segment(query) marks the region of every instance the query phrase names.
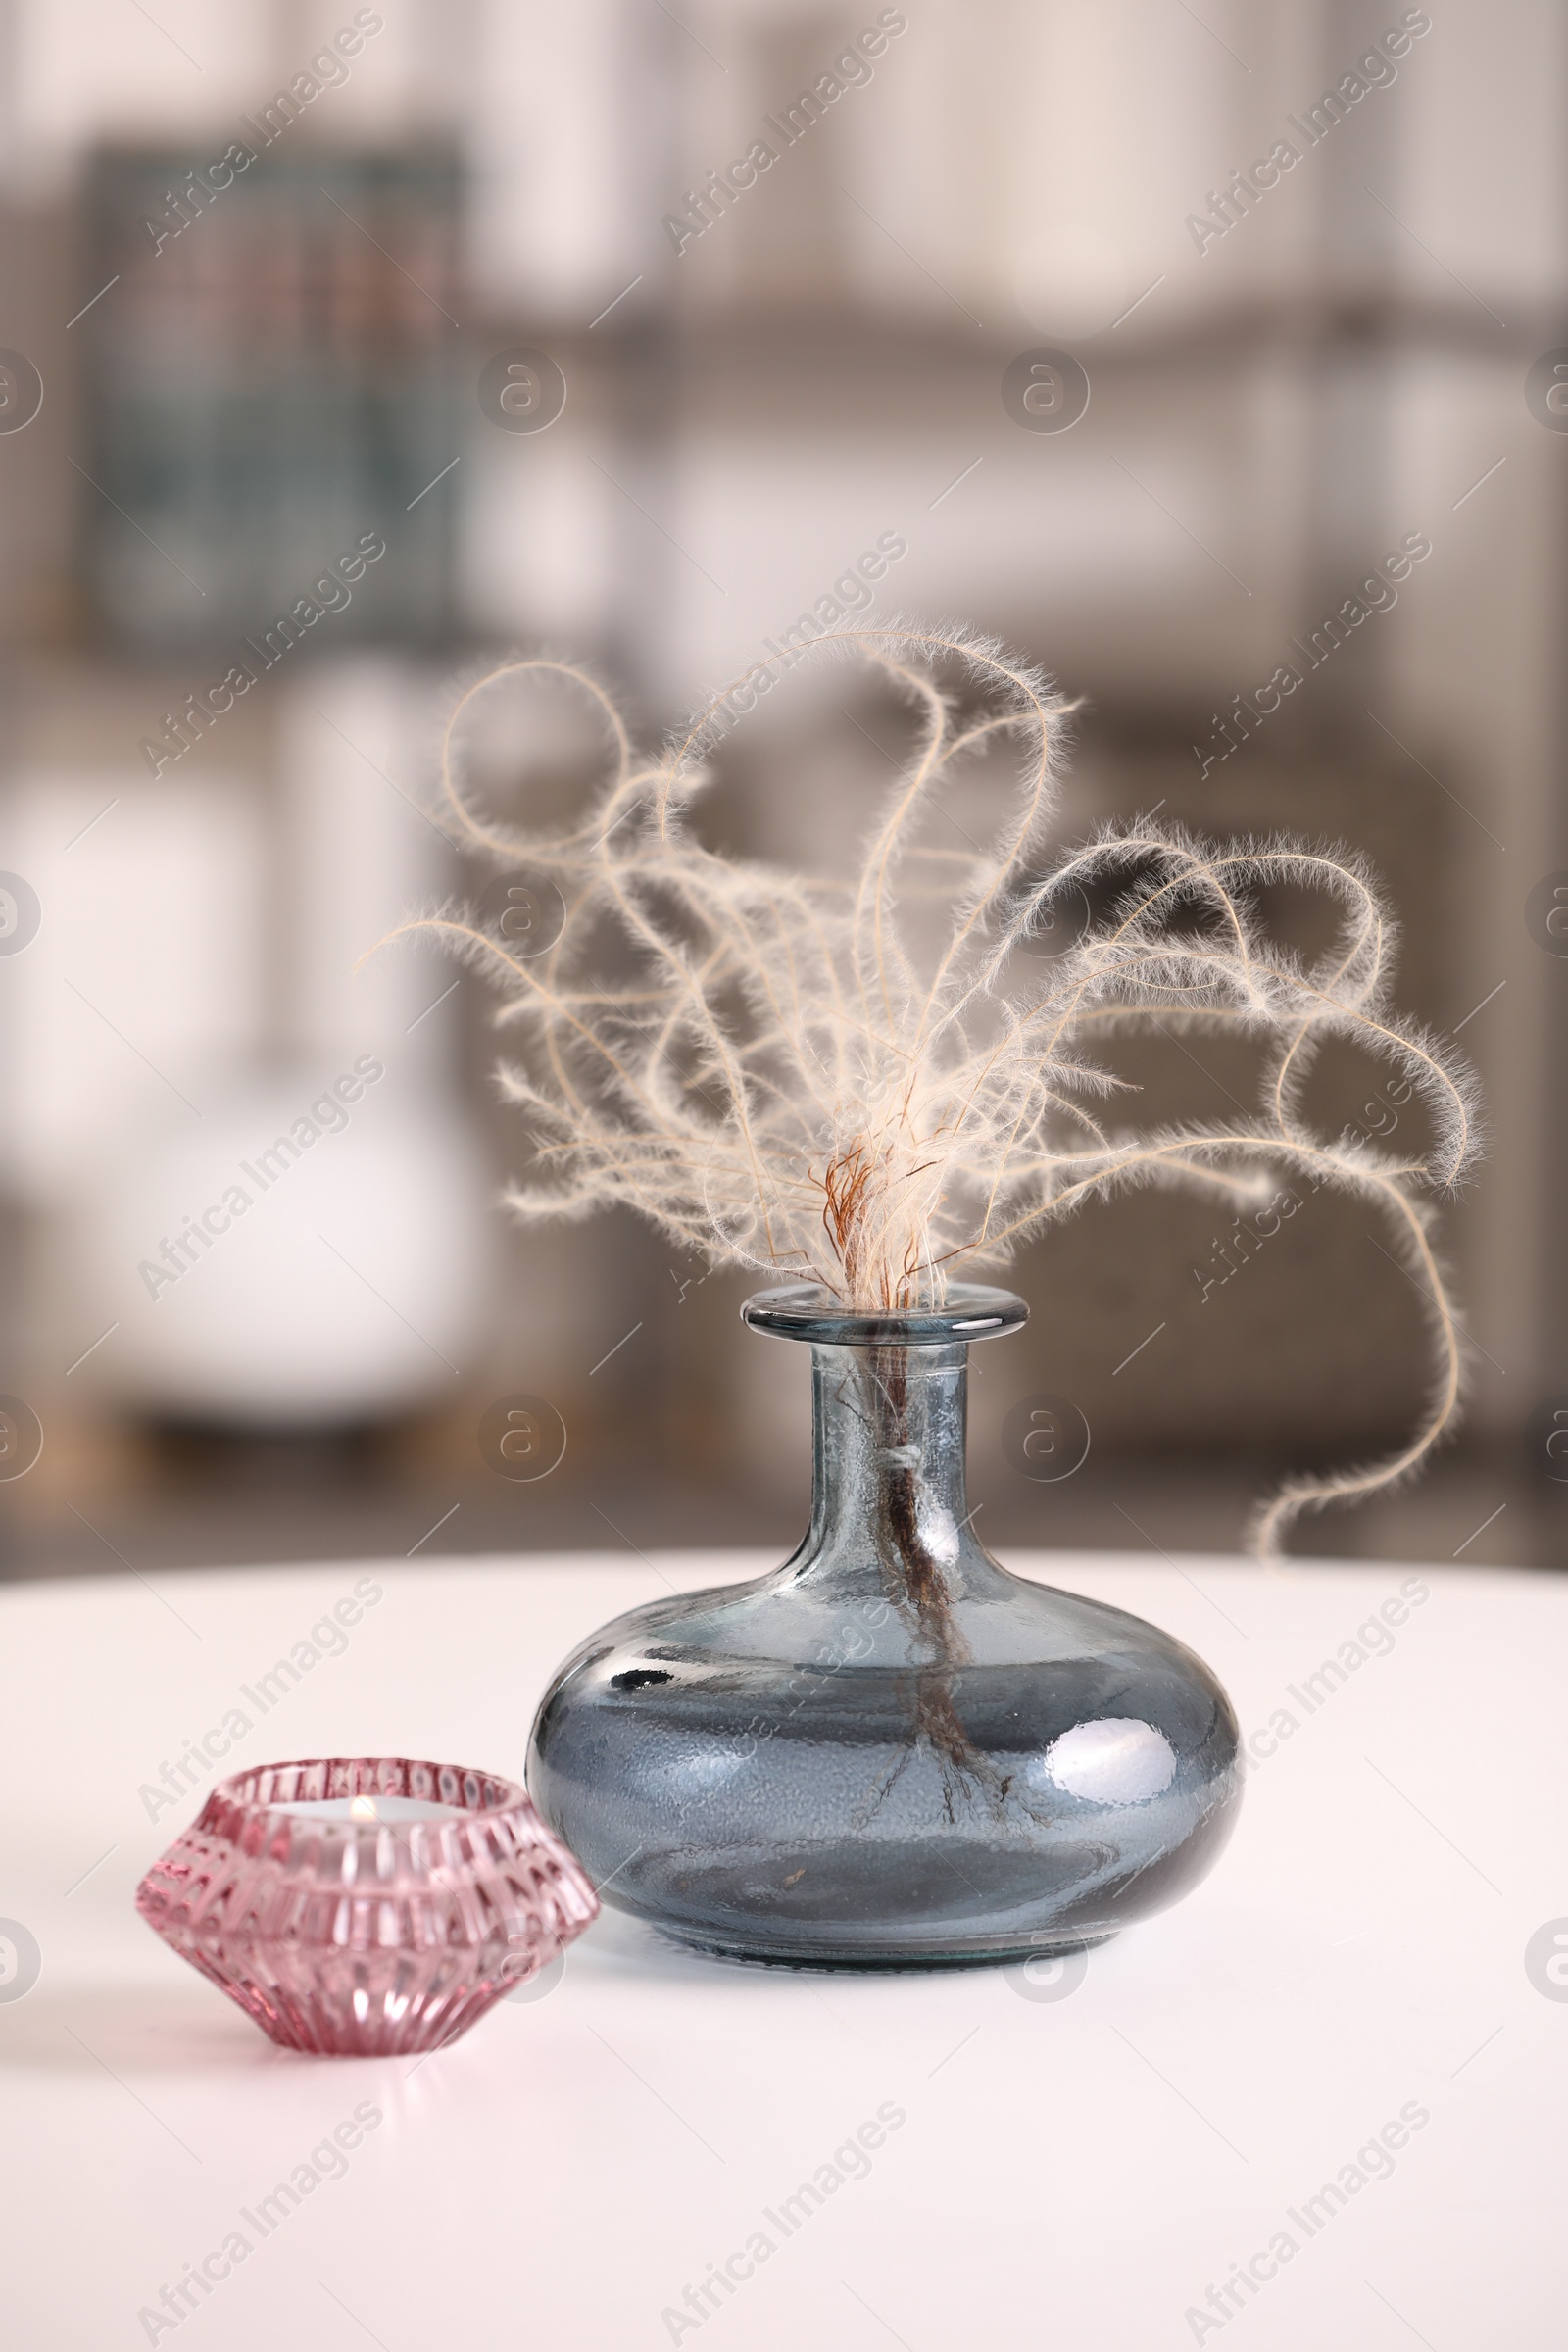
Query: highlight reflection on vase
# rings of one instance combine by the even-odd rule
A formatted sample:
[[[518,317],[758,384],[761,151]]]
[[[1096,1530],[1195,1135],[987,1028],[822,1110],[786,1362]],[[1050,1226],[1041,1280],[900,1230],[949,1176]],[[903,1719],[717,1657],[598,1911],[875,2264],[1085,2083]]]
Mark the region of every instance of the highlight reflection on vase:
[[[953,1285],[941,1308],[885,1316],[846,1315],[828,1293],[804,1285],[760,1294],[742,1310],[752,1327],[813,1345],[814,1483],[810,1529],[790,1562],[755,1583],[658,1600],[605,1626],[564,1663],[536,1718],[527,1779],[537,1804],[612,1903],[701,1948],[754,1960],[868,1967],[1000,1961],[1101,1940],[1178,1898],[1207,1870],[1229,1835],[1240,1791],[1236,1718],[1216,1678],[1184,1644],[1124,1611],[1017,1579],[990,1557],[974,1531],[963,1483],[968,1343],[1020,1328],[1028,1310],[1010,1293]]]

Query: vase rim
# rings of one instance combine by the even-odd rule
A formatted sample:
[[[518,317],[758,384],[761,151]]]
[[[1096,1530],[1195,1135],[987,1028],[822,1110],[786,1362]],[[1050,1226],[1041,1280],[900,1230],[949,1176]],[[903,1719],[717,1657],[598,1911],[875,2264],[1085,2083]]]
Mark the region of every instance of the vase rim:
[[[746,1300],[739,1311],[750,1328],[777,1336],[828,1345],[858,1347],[948,1345],[1001,1336],[1021,1328],[1028,1319],[1028,1305],[1016,1293],[979,1284],[950,1284],[941,1305],[875,1313],[853,1313],[823,1285],[801,1283],[764,1290]]]

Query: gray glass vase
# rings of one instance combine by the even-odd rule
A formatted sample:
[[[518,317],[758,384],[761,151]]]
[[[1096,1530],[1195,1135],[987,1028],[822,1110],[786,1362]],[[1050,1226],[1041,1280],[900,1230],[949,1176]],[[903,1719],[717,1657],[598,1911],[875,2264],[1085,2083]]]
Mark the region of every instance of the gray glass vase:
[[[809,1531],[789,1562],[760,1580],[656,1600],[603,1627],[563,1664],[534,1722],[527,1779],[537,1807],[588,1870],[602,1898],[685,1943],[732,1957],[806,1966],[924,1967],[1016,1960],[1097,1942],[1179,1898],[1211,1865],[1232,1828],[1240,1788],[1236,1716],[1214,1675],[1178,1641],[1121,1610],[1016,1578],[991,1558],[975,1534],[964,1491],[967,1346],[1021,1327],[1028,1309],[1005,1291],[955,1285],[940,1309],[886,1316],[847,1315],[828,1293],[805,1285],[759,1294],[742,1310],[752,1328],[812,1345],[815,1487]]]

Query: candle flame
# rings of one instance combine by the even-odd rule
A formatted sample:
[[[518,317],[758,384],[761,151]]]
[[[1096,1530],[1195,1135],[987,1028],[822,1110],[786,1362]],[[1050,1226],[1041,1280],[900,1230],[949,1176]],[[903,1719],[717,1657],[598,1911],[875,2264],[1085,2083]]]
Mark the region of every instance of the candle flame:
[[[352,1797],[350,1811],[351,1819],[363,1821],[374,1821],[379,1818],[374,1797],[370,1795],[363,1794]]]

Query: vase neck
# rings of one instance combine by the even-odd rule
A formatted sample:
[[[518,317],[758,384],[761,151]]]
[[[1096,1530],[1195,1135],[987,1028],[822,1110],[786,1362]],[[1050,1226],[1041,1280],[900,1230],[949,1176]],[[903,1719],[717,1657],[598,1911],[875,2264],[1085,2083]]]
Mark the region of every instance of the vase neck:
[[[883,1547],[956,1571],[964,1555],[979,1552],[968,1528],[965,1470],[967,1342],[937,1345],[859,1347],[813,1345],[813,1486],[811,1525],[796,1568],[812,1577],[831,1576],[837,1563],[865,1559],[868,1534],[879,1533]]]

